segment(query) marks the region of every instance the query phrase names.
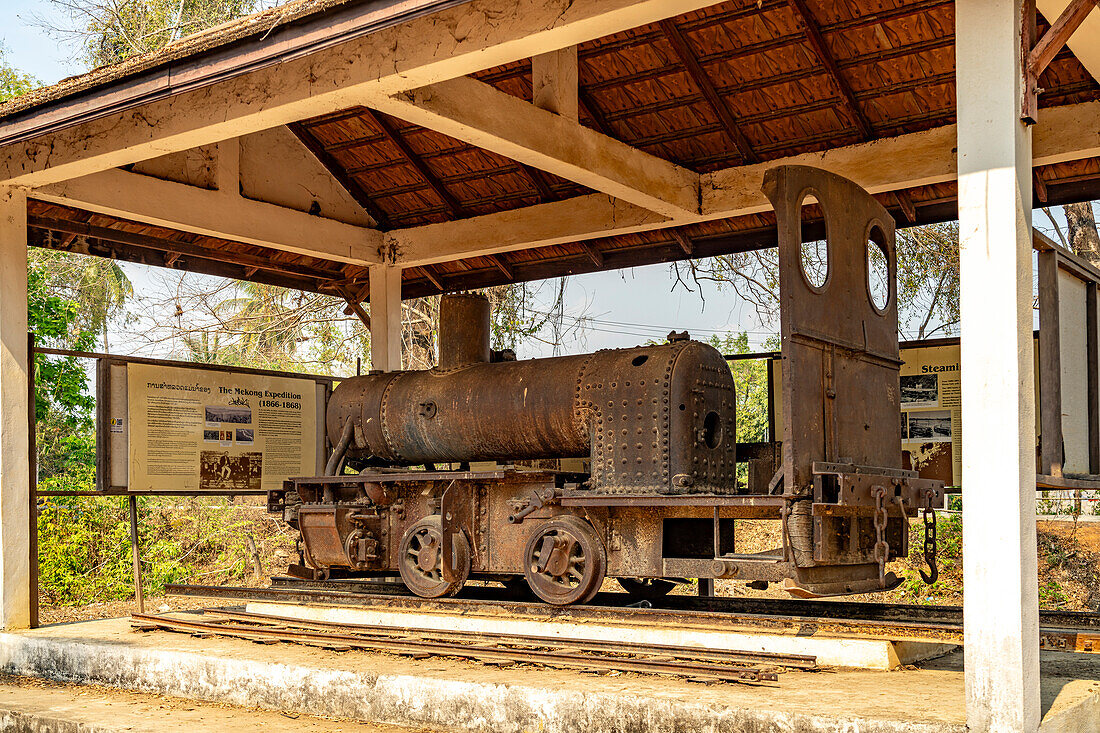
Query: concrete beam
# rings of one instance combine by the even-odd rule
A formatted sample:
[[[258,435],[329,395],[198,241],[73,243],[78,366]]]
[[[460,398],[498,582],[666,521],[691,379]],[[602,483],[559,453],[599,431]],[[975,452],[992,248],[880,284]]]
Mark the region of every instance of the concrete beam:
[[[578,55],[576,45],[566,48],[533,56],[531,60],[532,68],[532,102],[535,106],[574,121],[579,119]]]
[[[217,144],[216,187],[219,192],[239,196],[241,185],[241,150],[240,137],[222,141]]]
[[[1100,13],[1094,8],[1078,29],[1071,35],[1067,43],[1069,48],[1093,78],[1100,83]],[[1036,8],[1049,23],[1054,23],[1069,4],[1069,0],[1036,0]],[[1042,110],[1045,115],[1048,110]]]
[[[360,38],[209,85],[0,148],[0,183],[40,186],[235,137],[361,104],[375,97],[415,88],[606,36],[714,4],[713,0],[481,0],[400,22]]]
[[[380,263],[379,247],[383,240],[382,232],[304,213],[296,210],[243,198],[235,190],[213,191],[120,170],[112,169],[81,178],[52,185],[32,192],[35,198],[156,225],[302,254],[327,258],[359,265]]]
[[[575,121],[538,107],[472,78],[464,77],[403,93],[370,105],[386,113],[497,153],[669,217],[694,216],[699,212],[699,175],[691,171],[585,127]]]
[[[764,171],[777,165],[798,164],[820,167],[853,180],[873,194],[955,180],[957,173],[955,152],[959,130],[954,124],[926,131],[752,165],[721,170],[702,176],[702,210],[704,218],[713,219],[740,213],[759,213],[770,208],[760,189]],[[1100,101],[1044,109],[1038,125],[1034,126],[1033,167],[1100,156]]]
[[[391,266],[375,266],[369,268],[370,304],[371,368],[375,370],[394,371],[401,369],[402,343],[402,316],[401,293],[402,268]]]
[[[30,591],[30,480],[28,424],[28,390],[29,362],[27,328],[27,206],[25,192],[9,188],[0,188],[0,572],[0,627],[7,629],[27,628],[31,622]]]
[[[595,194],[513,210],[453,221],[388,232],[386,249],[393,261],[405,267],[428,265],[476,255],[485,255],[571,242],[598,237],[632,233],[673,225],[678,222],[646,209],[602,194]]]
[[[1033,351],[1031,198],[1033,155],[1030,129],[1022,122],[1022,66],[1021,19],[1026,0],[957,0],[956,31],[961,298],[962,468],[966,492],[963,504],[964,598],[964,659],[968,731],[1037,731],[1041,717],[1039,664],[1035,473],[1036,428]],[[1046,124],[1052,116],[1053,108],[1040,115]]]

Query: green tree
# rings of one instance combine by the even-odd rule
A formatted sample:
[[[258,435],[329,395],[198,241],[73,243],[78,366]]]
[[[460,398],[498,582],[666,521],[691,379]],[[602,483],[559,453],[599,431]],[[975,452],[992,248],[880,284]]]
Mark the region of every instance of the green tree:
[[[74,41],[80,45],[86,62],[95,67],[114,64],[133,56],[153,52],[183,37],[279,3],[278,0],[48,0],[56,11],[49,18],[39,17],[35,22],[56,37]],[[64,18],[62,22],[53,21],[55,17]]]
[[[5,58],[6,50],[0,45],[0,103],[26,93],[40,85],[39,81],[31,75],[25,74],[10,65]]]
[[[74,357],[52,356],[37,353],[34,360],[35,387],[36,435],[39,471],[41,476],[54,476],[81,465],[94,467],[94,399],[88,392],[88,375],[80,361]],[[48,275],[44,267],[32,261],[28,266],[28,326],[35,337],[36,345],[81,350],[94,349],[96,334],[81,326],[80,304],[51,292]]]
[[[109,352],[108,328],[111,320],[125,315],[126,305],[133,294],[133,286],[119,262],[115,260],[48,249],[34,248],[29,251],[29,260],[42,271],[48,291],[78,304],[78,322],[81,329],[99,335],[103,351]]]
[[[957,222],[899,229],[896,236],[899,331],[904,338],[928,338],[934,335],[946,335],[956,332],[959,316],[959,234]],[[684,282],[684,271],[694,283],[709,281],[716,283],[719,289],[729,288],[755,308],[761,322],[768,325],[776,323],[779,313],[779,259],[776,247],[680,263],[673,265],[680,282]],[[811,262],[814,267],[824,267],[824,262]]]
[[[728,361],[734,380],[736,392],[736,430],[738,442],[761,442],[778,439],[768,434],[768,394],[767,363],[765,359],[739,359]],[[714,335],[708,340],[709,344],[725,355],[747,354],[751,352],[747,332]],[[779,339],[773,335],[767,339],[763,346],[763,351],[779,351]]]

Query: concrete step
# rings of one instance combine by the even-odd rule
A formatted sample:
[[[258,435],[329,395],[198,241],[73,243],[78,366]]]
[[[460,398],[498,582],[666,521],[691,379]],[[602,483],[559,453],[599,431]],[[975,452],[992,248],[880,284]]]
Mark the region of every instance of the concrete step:
[[[154,695],[98,686],[62,684],[34,678],[0,675],[0,733],[141,733],[256,732],[271,733],[287,730],[304,733],[421,733],[430,729],[334,720],[294,713],[289,714]]]

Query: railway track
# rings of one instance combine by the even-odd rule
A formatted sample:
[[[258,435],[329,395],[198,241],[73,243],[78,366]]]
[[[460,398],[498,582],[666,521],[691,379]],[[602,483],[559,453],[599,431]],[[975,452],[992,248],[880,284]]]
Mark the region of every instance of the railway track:
[[[695,647],[586,640],[563,640],[551,637],[448,630],[411,629],[407,627],[326,622],[222,609],[205,609],[199,621],[194,614],[132,614],[132,627],[142,631],[165,630],[203,637],[216,636],[239,638],[261,643],[290,642],[341,651],[356,649],[420,658],[430,656],[457,657],[485,663],[520,663],[597,672],[613,671],[676,676],[703,682],[761,683],[778,681],[778,672],[786,669],[815,670],[817,661],[812,656],[761,652],[706,649]]]
[[[175,585],[166,586],[167,594],[230,600],[383,608],[394,610],[422,610],[469,613],[480,611],[529,617],[586,622],[631,623],[659,626],[720,627],[725,629],[911,641],[924,641],[961,644],[963,639],[962,610],[957,607],[791,599],[768,599],[668,596],[651,601],[650,607],[638,607],[626,593],[600,593],[590,605],[557,607],[519,598],[505,589],[487,586],[467,586],[460,598],[422,599],[411,594],[401,584],[356,580],[306,581],[289,578],[274,578],[270,589]],[[1040,618],[1040,648],[1085,653],[1100,653],[1100,614],[1060,611],[1042,611]]]
[[[833,600],[782,599],[735,597],[706,597],[690,595],[668,595],[648,602],[644,608],[674,612],[681,611],[745,614],[782,615],[876,621],[924,621],[948,624],[962,624],[962,608],[958,606],[895,604]],[[330,590],[371,595],[412,597],[412,593],[401,583],[349,579],[322,581],[310,581],[284,576],[271,577],[271,588],[299,590]],[[1040,612],[1040,621],[1043,626],[1052,627],[1100,630],[1100,613],[1046,610]],[[517,601],[516,595],[506,589],[488,586],[466,586],[460,600],[486,600]],[[599,593],[590,605],[617,608],[629,608],[638,600],[625,593]]]

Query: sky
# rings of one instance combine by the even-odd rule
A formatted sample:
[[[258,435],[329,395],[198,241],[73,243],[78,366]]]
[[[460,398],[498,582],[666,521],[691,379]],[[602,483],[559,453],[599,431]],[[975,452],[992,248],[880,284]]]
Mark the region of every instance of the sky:
[[[42,0],[0,0],[0,42],[8,52],[6,56],[11,64],[26,73],[31,74],[46,84],[52,84],[68,76],[76,74],[86,70],[76,59],[79,50],[70,44],[63,44],[47,36],[44,31],[34,25],[33,20],[35,16],[58,20],[65,20],[51,4]]]

